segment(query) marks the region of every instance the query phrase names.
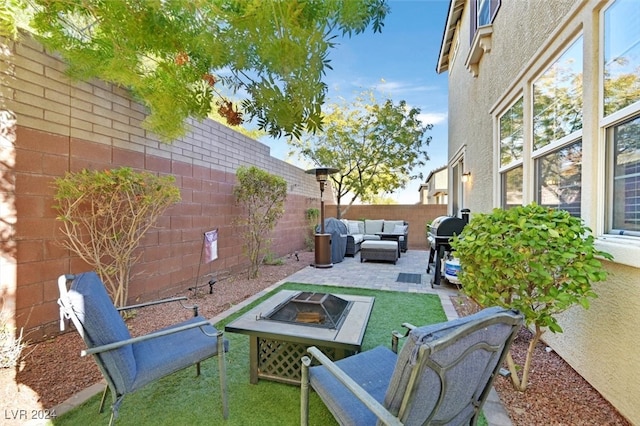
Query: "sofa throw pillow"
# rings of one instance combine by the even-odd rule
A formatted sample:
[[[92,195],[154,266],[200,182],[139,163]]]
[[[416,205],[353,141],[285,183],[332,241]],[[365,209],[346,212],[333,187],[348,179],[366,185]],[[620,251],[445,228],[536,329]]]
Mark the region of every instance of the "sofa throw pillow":
[[[405,225],[395,225],[393,232],[395,234],[403,234],[406,232],[407,228],[407,226]]]
[[[404,221],[400,220],[384,220],[383,232],[388,233],[394,233],[394,230],[397,225],[401,225],[400,226],[404,225]]]
[[[360,232],[359,227],[357,222],[349,222],[348,227],[348,234],[350,235],[359,234]]]
[[[365,234],[372,235],[376,234],[377,233],[383,232],[383,225],[384,221],[382,220],[373,220],[365,219]]]

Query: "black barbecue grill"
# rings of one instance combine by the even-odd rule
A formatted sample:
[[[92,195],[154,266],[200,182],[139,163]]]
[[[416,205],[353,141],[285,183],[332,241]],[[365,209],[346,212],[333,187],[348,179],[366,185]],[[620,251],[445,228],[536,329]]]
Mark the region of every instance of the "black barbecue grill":
[[[453,237],[460,234],[469,220],[469,209],[462,209],[462,218],[447,216],[440,216],[434,219],[431,224],[428,236],[430,244],[429,263],[428,261],[427,273],[430,273],[430,265],[434,262],[434,276],[432,281],[432,285],[440,285],[441,273],[441,265],[446,253],[452,251],[450,243]]]

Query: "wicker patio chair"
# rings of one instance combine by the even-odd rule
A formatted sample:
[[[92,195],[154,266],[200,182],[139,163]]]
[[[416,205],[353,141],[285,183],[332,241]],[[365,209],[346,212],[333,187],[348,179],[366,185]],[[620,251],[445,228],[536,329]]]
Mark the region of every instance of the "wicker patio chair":
[[[523,320],[519,313],[501,308],[490,308],[470,316],[448,322],[411,329],[399,355],[383,345],[333,363],[315,347],[308,348],[309,356],[302,357],[301,424],[307,425],[309,412],[308,408],[309,386],[313,388],[341,425],[463,425],[475,424],[505,355]],[[321,364],[310,367],[312,360]]]
[[[125,395],[133,392],[152,382],[192,365],[196,365],[197,374],[200,375],[200,362],[214,356],[218,356],[218,362],[223,418],[228,418],[228,409],[225,362],[225,353],[228,349],[228,341],[223,339],[223,333],[215,329],[207,320],[197,315],[197,308],[194,307],[194,318],[143,336],[132,338],[126,325],[118,311],[186,299],[185,297],[175,298],[116,309],[107,293],[103,283],[94,271],[75,275],[61,275],[58,280],[61,328],[64,329],[64,319],[71,319],[88,348],[81,352],[81,356],[92,355],[99,367],[108,385],[103,395],[99,410],[103,410],[107,391],[110,390],[112,397],[110,424],[117,418],[119,407]]]

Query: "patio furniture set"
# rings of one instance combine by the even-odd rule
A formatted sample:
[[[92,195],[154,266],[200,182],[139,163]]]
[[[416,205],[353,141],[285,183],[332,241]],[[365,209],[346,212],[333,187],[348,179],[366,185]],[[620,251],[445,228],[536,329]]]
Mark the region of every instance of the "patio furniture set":
[[[403,335],[393,331],[391,349],[383,345],[360,353],[361,345],[374,301],[371,297],[288,291],[284,290],[277,293],[227,326],[226,331],[248,334],[251,338],[250,382],[254,383],[261,379],[274,380],[301,386],[300,401],[301,425],[309,424],[309,388],[313,389],[340,424],[367,425],[379,422],[390,425],[437,424],[475,424],[492,384],[511,343],[523,321],[522,314],[501,308],[490,308],[457,320],[421,327],[403,324],[408,331]],[[201,361],[217,355],[223,418],[228,417],[225,353],[229,351],[229,345],[222,332],[194,311],[194,318],[150,334],[132,338],[120,314],[111,301],[102,282],[94,272],[62,276],[58,279],[61,326],[70,319],[88,347],[80,355],[93,355],[107,383],[100,407],[101,412],[108,390],[112,396],[110,425],[114,422],[124,396],[179,370],[195,365],[199,375]],[[165,302],[182,302],[183,298],[172,298],[123,308],[137,308]],[[398,354],[398,340],[407,339]]]
[[[356,253],[360,252],[360,256],[361,262],[368,260],[374,260],[389,261],[395,264],[401,256],[401,253],[407,251],[408,234],[408,223],[403,220],[373,220],[368,219],[360,221],[348,220],[343,220],[347,228],[347,238],[346,255],[354,257]]]

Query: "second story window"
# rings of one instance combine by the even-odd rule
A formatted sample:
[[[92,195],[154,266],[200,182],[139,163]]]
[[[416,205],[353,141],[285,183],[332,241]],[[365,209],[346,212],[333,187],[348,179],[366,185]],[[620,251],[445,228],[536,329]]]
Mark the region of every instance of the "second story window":
[[[472,43],[476,32],[477,32],[478,28],[492,24],[494,20],[501,3],[501,0],[471,0],[471,15],[472,19],[470,19],[471,25],[471,29],[470,34]]]
[[[477,0],[477,28],[485,25],[489,25],[491,22],[491,13],[490,6],[491,0]]]

